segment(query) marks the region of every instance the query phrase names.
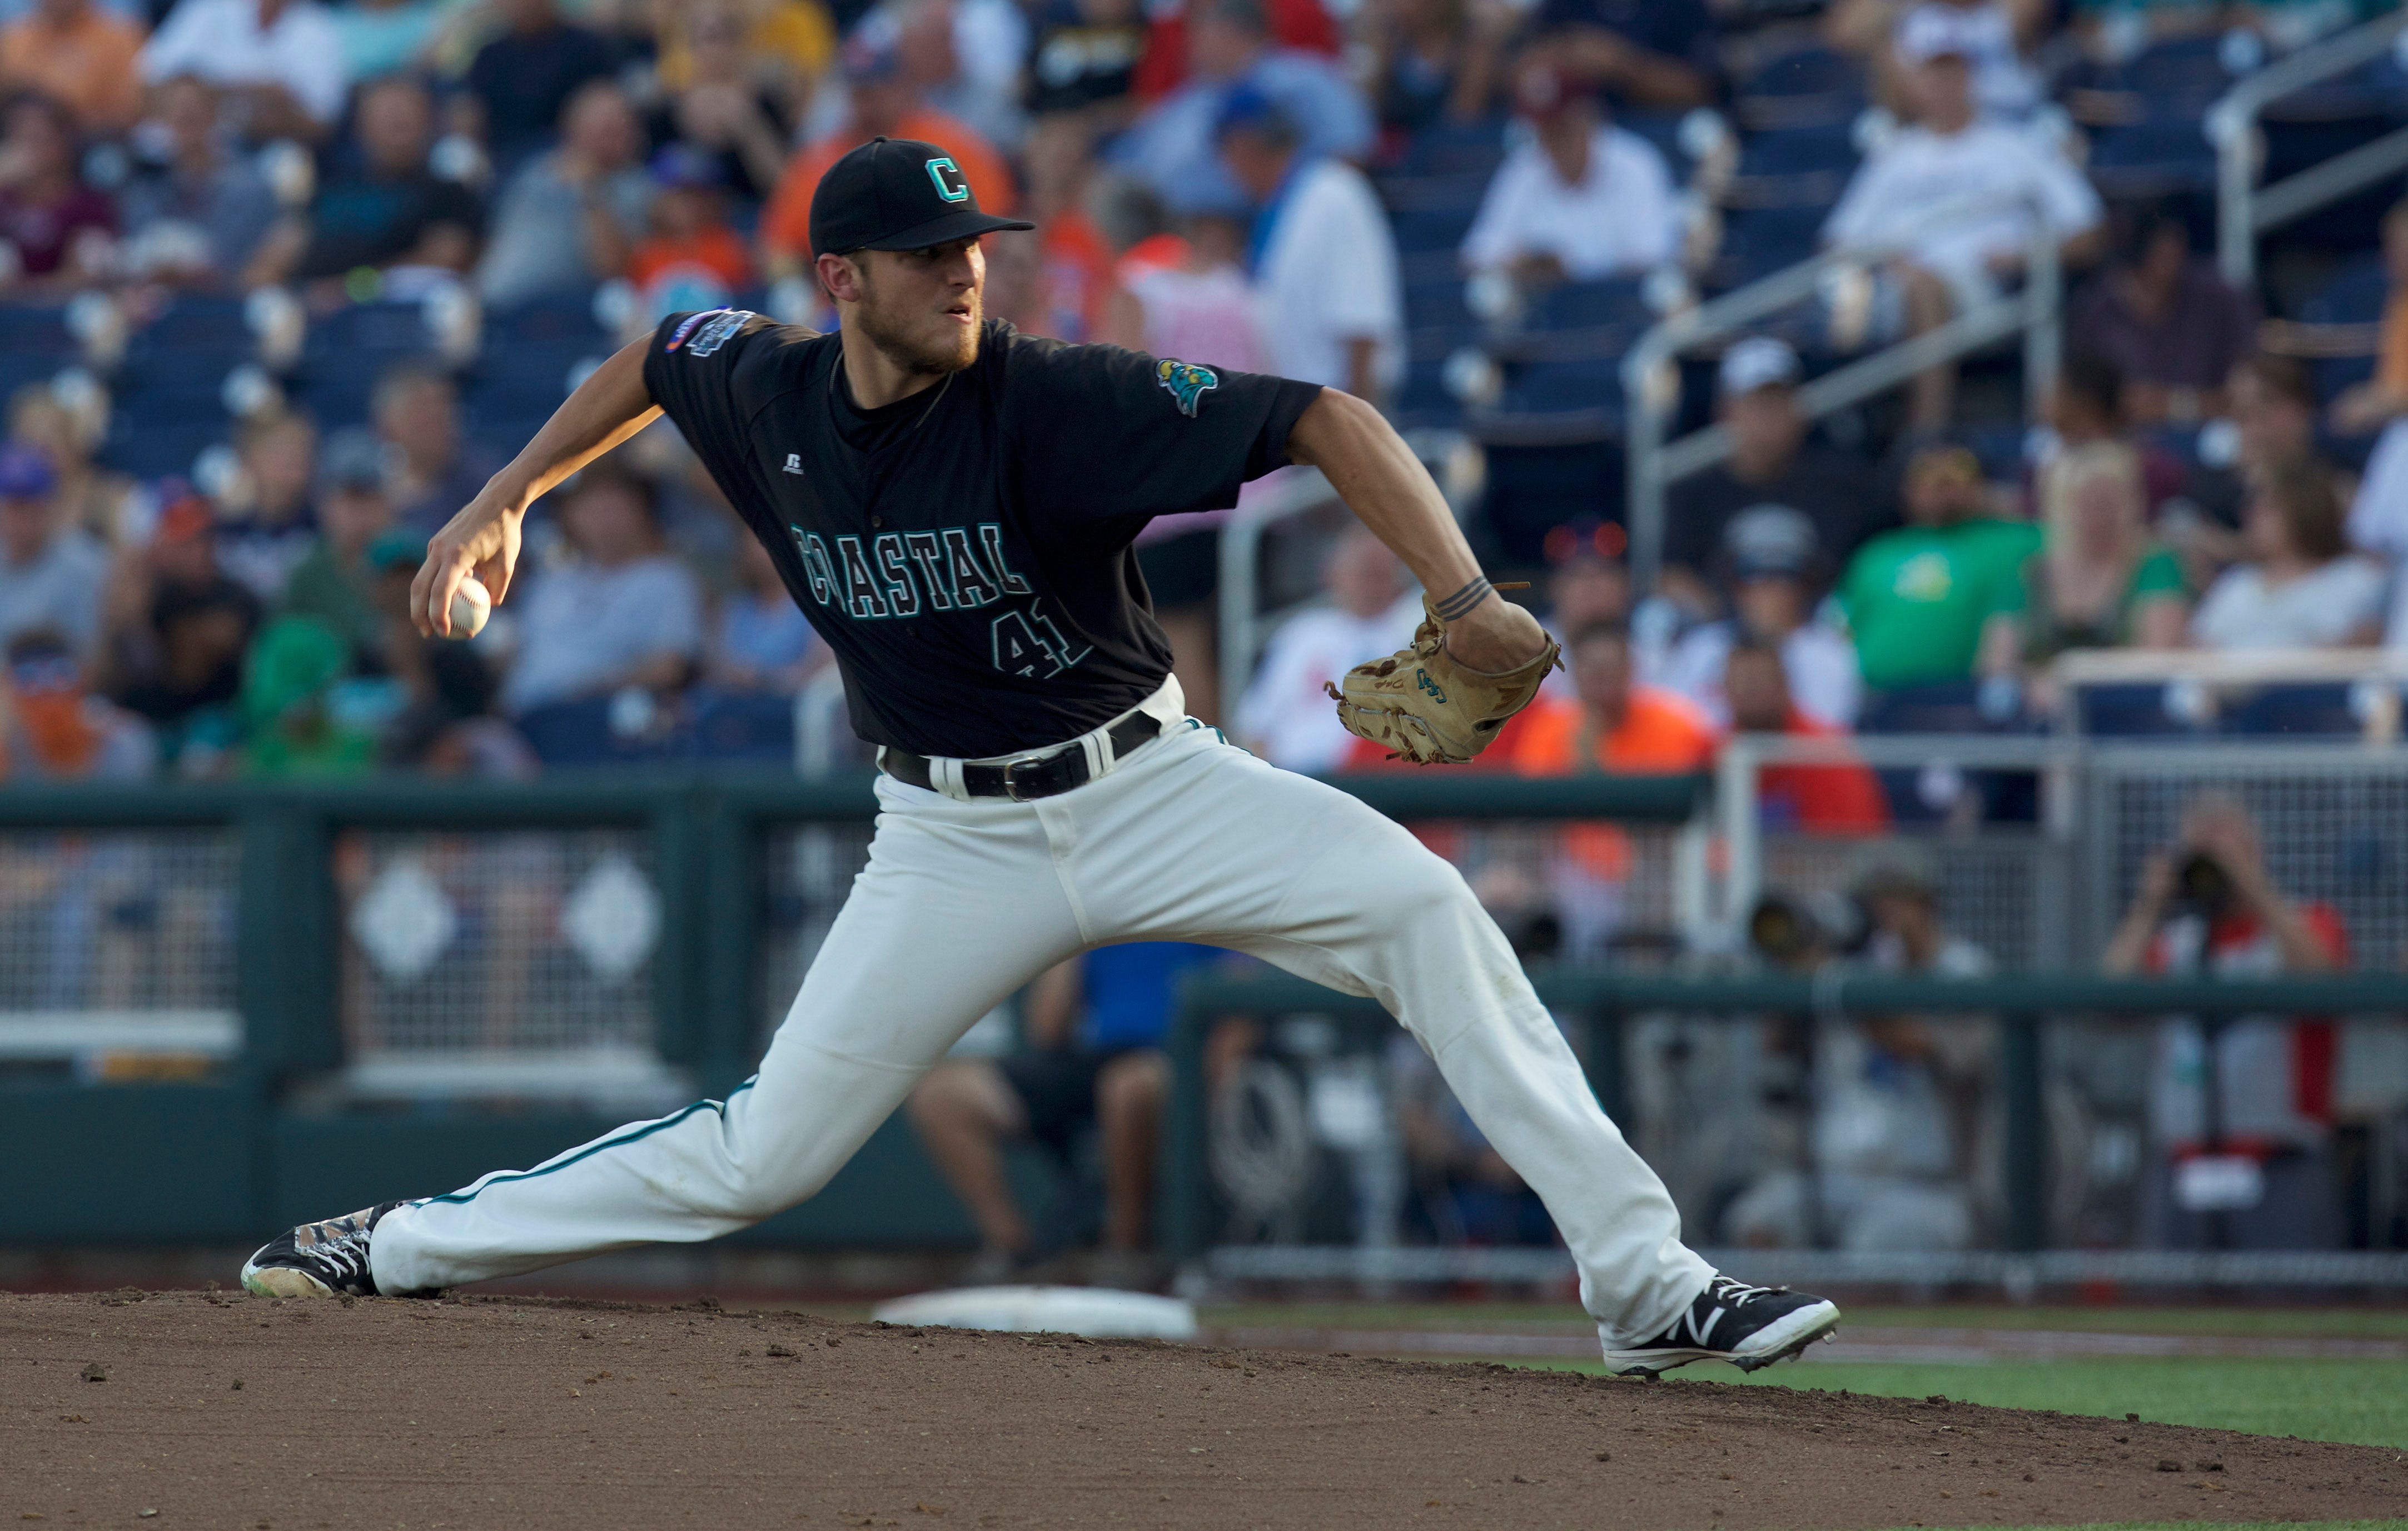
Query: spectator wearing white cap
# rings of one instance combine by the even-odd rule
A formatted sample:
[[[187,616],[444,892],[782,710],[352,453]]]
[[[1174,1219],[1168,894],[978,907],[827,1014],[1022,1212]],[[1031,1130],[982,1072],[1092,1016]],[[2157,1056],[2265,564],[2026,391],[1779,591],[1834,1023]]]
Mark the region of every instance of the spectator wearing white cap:
[[[1464,265],[1473,271],[1503,269],[1524,284],[1598,279],[1651,269],[1675,258],[1681,234],[1671,179],[1660,153],[1644,139],[1604,121],[1593,84],[1543,61],[1522,69],[1516,82],[1516,106],[1535,132],[1506,157],[1486,187],[1477,217],[1460,250]]]
[[[1778,649],[1794,705],[1822,723],[1852,727],[1861,701],[1862,684],[1854,646],[1843,633],[1814,616],[1815,582],[1821,560],[1814,525],[1804,513],[1787,506],[1765,503],[1743,511],[1729,522],[1724,538],[1724,562],[1728,573],[1732,616],[1691,629],[1669,654],[1657,680],[1698,703],[1720,727],[1728,727],[1732,715],[1723,681],[1731,651],[1743,640]]]
[[[2025,122],[2042,99],[2039,80],[2024,60],[2021,47],[2049,24],[2046,13],[2028,4],[2016,7],[2022,14],[2012,14],[2004,0],[1920,0],[1906,7],[1898,16],[1889,39],[1894,60],[1930,55],[1942,39],[1968,60],[1976,108],[1985,120],[2009,123]]]
[[[1886,526],[1872,475],[1859,459],[1807,441],[1807,422],[1795,401],[1801,367],[1795,351],[1778,338],[1751,336],[1726,351],[1720,366],[1718,417],[1732,436],[1731,458],[1672,486],[1668,494],[1662,587],[1666,594],[1696,615],[1713,615],[1724,609],[1718,562],[1732,520],[1753,507],[1770,504],[1791,508],[1805,516],[1825,571],[1838,568],[1863,540]]]
[[[2019,279],[2035,234],[2034,214],[2070,264],[2086,259],[2101,240],[2101,204],[2077,169],[2021,130],[1977,121],[1967,42],[1945,25],[1904,30],[1896,44],[1917,121],[1874,150],[1858,168],[1823,231],[1828,242],[1878,250],[1888,262],[1877,293],[1875,329],[1885,339],[1926,332],[1998,294],[2003,284]],[[1945,426],[1953,410],[1956,371],[1952,363],[1918,374],[1911,399],[1911,422],[1928,430]]]

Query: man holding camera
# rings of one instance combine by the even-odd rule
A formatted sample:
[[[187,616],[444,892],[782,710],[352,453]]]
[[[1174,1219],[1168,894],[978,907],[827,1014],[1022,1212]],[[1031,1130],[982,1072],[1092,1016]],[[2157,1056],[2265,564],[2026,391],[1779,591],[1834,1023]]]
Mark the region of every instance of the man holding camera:
[[[2331,1248],[2339,1242],[2340,1210],[2328,1151],[2339,1041],[2331,1019],[2262,1015],[2211,1024],[2191,1017],[2170,1017],[2159,1028],[2150,1094],[2152,1127],[2167,1157],[2148,1190],[2146,1220],[2152,1241],[2170,1248]],[[2253,978],[2330,970],[2348,963],[2346,930],[2331,906],[2287,897],[2268,872],[2257,825],[2244,807],[2228,793],[2200,793],[2185,808],[2175,841],[2145,863],[2136,895],[2101,959],[2109,973]]]

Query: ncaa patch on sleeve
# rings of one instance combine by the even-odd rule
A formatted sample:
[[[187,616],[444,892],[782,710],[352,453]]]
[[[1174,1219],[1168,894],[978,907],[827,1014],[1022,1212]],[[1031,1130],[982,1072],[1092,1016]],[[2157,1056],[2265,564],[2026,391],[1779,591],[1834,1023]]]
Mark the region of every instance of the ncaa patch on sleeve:
[[[1172,395],[1181,412],[1191,418],[1196,418],[1203,393],[1219,387],[1218,376],[1209,368],[1170,359],[1158,361],[1155,370],[1158,384]]]
[[[754,318],[752,308],[721,308],[710,313],[696,313],[669,338],[669,349],[679,349],[683,343],[687,356],[709,356],[735,337],[735,333]],[[711,321],[694,332],[694,339],[687,343],[683,329],[695,321]]]

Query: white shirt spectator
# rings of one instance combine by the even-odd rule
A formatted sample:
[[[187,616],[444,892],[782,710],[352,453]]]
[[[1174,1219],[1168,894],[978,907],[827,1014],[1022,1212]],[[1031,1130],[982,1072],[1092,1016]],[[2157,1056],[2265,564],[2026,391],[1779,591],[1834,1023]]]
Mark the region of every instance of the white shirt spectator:
[[[1409,594],[1378,616],[1364,620],[1334,607],[1305,610],[1283,624],[1269,641],[1254,681],[1239,705],[1237,725],[1241,737],[1258,742],[1271,764],[1301,773],[1333,771],[1348,751],[1354,737],[1345,730],[1323,687],[1355,665],[1390,653],[1409,643],[1422,617],[1419,593]]]
[[[1397,251],[1386,218],[1367,179],[1351,165],[1326,158],[1299,167],[1285,196],[1264,215],[1273,221],[1255,275],[1264,333],[1278,374],[1294,379],[1339,388],[1350,387],[1348,342],[1366,337],[1377,341],[1376,377],[1383,386],[1394,386],[1403,366],[1403,322]]]
[[[2347,554],[2285,583],[2270,586],[2256,565],[2240,565],[2229,569],[2213,583],[2191,618],[2192,636],[2200,646],[2222,651],[2334,647],[2345,643],[2358,629],[2383,617],[2387,580],[2382,568],[2369,559]]]
[[[1862,680],[1854,646],[1845,635],[1826,623],[1812,621],[1795,629],[1780,645],[1784,668],[1793,704],[1820,722],[1852,729],[1861,703]],[[1711,716],[1719,729],[1728,730],[1731,719],[1722,682],[1738,630],[1730,621],[1716,621],[1693,629],[1677,642],[1660,666],[1656,682],[1688,697]]]
[[[1992,289],[1986,263],[1997,255],[2023,255],[2032,242],[2031,210],[2025,198],[2038,196],[2048,231],[2061,243],[2096,226],[2103,216],[2100,198],[2071,165],[2015,129],[1978,122],[1948,136],[1917,126],[1900,131],[1861,165],[1824,228],[1825,238],[1838,244],[1870,244],[1894,248],[1963,293]],[[1930,215],[1946,205],[1976,200],[1983,206],[1936,224]]]
[[[506,709],[512,713],[592,694],[650,660],[667,653],[698,659],[704,648],[703,601],[695,574],[675,558],[665,554],[633,560],[611,569],[580,562],[544,571],[530,592],[516,655],[500,694]]]
[[[1591,136],[1585,176],[1578,184],[1566,184],[1542,147],[1527,140],[1508,155],[1489,182],[1474,222],[1460,250],[1464,263],[1476,270],[1505,265],[1526,255],[1553,255],[1572,280],[1593,280],[1664,265],[1676,255],[1681,234],[1671,179],[1659,151],[1627,130],[1600,124]]]
[[[140,65],[144,80],[153,84],[187,73],[220,86],[280,85],[319,122],[333,122],[342,111],[349,81],[341,35],[324,9],[305,0],[287,5],[265,29],[260,25],[260,0],[182,0],[142,50]]]
[[[2371,455],[2348,515],[2346,526],[2349,541],[2361,551],[2394,563],[2408,556],[2408,419],[2395,420],[2385,427]]]
[[[39,555],[25,565],[15,565],[0,554],[0,648],[27,632],[48,628],[63,637],[81,659],[90,660],[97,637],[102,591],[107,573],[107,556],[96,540],[78,529],[55,534]]]

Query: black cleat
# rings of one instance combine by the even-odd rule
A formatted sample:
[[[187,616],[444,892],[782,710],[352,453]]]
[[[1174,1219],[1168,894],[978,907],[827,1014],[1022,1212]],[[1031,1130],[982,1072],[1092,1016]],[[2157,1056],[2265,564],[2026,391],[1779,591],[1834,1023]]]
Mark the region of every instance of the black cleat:
[[[252,1254],[241,1270],[243,1288],[257,1295],[282,1297],[378,1295],[368,1264],[369,1240],[378,1221],[403,1202],[394,1201],[335,1219],[303,1224],[270,1241]]]
[[[1748,1372],[1798,1355],[1809,1345],[1835,1334],[1840,1314],[1829,1300],[1779,1287],[1754,1286],[1716,1274],[1680,1321],[1663,1335],[1635,1346],[1603,1352],[1609,1368],[1620,1375],[1648,1377],[1698,1360],[1724,1360]]]

